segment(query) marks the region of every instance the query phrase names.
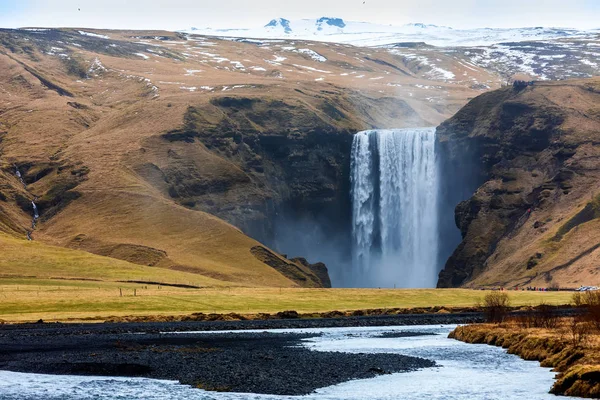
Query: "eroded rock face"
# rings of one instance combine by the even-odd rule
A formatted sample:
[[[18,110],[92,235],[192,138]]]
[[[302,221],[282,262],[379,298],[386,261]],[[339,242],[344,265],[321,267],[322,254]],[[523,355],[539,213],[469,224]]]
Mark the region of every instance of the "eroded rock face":
[[[289,260],[284,256],[277,254],[262,246],[256,246],[251,249],[251,253],[258,259],[264,263],[270,266],[300,286],[307,287],[331,287],[331,283],[326,266],[322,263],[311,264],[302,258],[296,258]]]
[[[164,134],[161,139],[153,138],[148,147],[157,150],[142,155],[148,162],[136,161],[135,170],[147,180],[164,191],[173,199],[184,206],[203,210],[226,220],[259,239],[269,238],[274,228],[269,224],[281,213],[295,211],[327,215],[334,219],[340,219],[349,209],[348,187],[350,146],[353,132],[359,129],[357,125],[339,126],[305,107],[276,100],[249,98],[222,97],[213,99],[210,105],[189,108],[184,118],[184,125],[179,129]],[[323,109],[335,117],[344,118],[348,112],[339,105],[330,105]],[[212,120],[215,113],[221,114]]]
[[[555,241],[550,251],[547,244],[553,229],[559,229],[570,215],[578,212],[593,196],[593,190],[600,182],[600,175],[597,162],[600,156],[600,120],[598,110],[600,96],[596,90],[598,81],[581,81],[574,84],[538,83],[526,88],[505,88],[479,96],[438,128],[438,146],[441,157],[443,189],[448,193],[452,187],[472,190],[470,197],[459,202],[455,209],[455,222],[461,233],[462,241],[451,255],[439,277],[438,287],[493,285],[497,286],[522,285],[542,286],[575,284],[575,280],[562,277],[555,268],[563,264],[545,255],[561,252],[571,253],[578,246],[588,246],[587,239]],[[578,265],[580,278],[587,274],[585,261]],[[594,219],[587,219],[588,223],[594,223]]]
[[[332,288],[331,280],[329,276],[328,270],[325,264],[321,262],[318,262],[313,264],[309,263],[306,259],[301,257],[297,257],[290,260],[296,263],[304,266],[311,270],[319,279],[321,283],[322,287],[328,288]]]
[[[300,220],[318,221],[326,233],[332,229],[349,232],[350,228],[349,168],[352,133],[360,129],[356,122],[343,120],[350,111],[345,109],[347,105],[328,102],[319,113],[295,101],[286,102],[261,98],[230,97],[212,98],[211,103],[187,108],[182,127],[165,133],[162,137],[149,139],[143,151],[132,157],[133,169],[147,181],[182,206],[207,212],[225,220],[239,228],[245,233],[277,251],[291,251],[292,256],[305,256],[313,262],[321,261],[316,254],[305,254],[302,249],[292,249],[281,244],[282,239],[293,242],[296,236],[307,235],[298,224]],[[315,271],[324,285],[331,286],[326,266]]]

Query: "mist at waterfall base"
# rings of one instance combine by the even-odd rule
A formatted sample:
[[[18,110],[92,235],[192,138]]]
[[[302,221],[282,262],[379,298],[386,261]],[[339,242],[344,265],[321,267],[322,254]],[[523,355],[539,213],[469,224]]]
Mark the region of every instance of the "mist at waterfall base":
[[[352,247],[351,222],[348,216],[333,215],[333,210],[325,210],[318,212],[299,213],[297,207],[294,212],[283,210],[279,211],[274,221],[274,235],[270,242],[270,246],[289,257],[305,257],[310,263],[322,262],[326,265],[333,287],[351,287],[356,284],[348,280],[348,267],[352,262],[351,251]],[[346,206],[341,204],[340,208],[348,208],[342,214],[350,214],[350,203],[349,198]]]

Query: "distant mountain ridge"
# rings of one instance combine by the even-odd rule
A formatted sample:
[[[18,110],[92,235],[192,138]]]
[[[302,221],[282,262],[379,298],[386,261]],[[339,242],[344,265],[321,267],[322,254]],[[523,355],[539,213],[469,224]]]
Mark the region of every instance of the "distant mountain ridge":
[[[364,46],[383,46],[401,42],[422,42],[439,47],[462,46],[485,46],[505,42],[518,42],[534,40],[545,40],[574,37],[593,37],[600,34],[600,30],[581,30],[570,28],[537,27],[515,28],[494,28],[456,29],[452,27],[421,23],[411,23],[397,26],[376,24],[366,22],[346,21],[342,18],[325,16],[315,19],[289,20],[281,17],[273,19],[263,26],[247,29],[225,28],[227,29],[191,28],[183,32],[218,36],[271,39],[300,39],[353,44]]]
[[[286,19],[282,18],[277,18],[279,19],[274,19],[269,22],[269,23],[265,25],[265,28],[273,28],[277,29],[277,28],[281,27],[284,31],[287,34],[292,32],[292,30],[290,27],[290,21]]]

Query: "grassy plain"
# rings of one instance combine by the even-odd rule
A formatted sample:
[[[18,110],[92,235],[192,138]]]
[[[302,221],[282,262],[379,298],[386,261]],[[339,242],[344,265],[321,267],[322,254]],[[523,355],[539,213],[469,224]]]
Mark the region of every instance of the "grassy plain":
[[[213,287],[192,289],[144,284],[98,281],[84,281],[28,278],[2,278],[0,282],[0,319],[7,321],[34,321],[41,318],[47,321],[88,319],[101,321],[113,316],[153,316],[182,315],[196,313],[238,313],[243,314],[274,313],[286,310],[294,310],[304,313],[367,309],[439,307],[470,307],[479,304],[483,296],[483,291],[463,289],[331,289],[275,288]],[[511,304],[517,306],[545,304],[567,304],[570,300],[571,292],[510,292]]]
[[[110,317],[183,315],[195,313],[237,313],[242,314],[275,313],[286,310],[295,310],[301,313],[395,308],[446,307],[469,307],[479,304],[485,292],[465,289],[424,290],[388,289],[316,289],[279,287],[242,287],[240,283],[226,282],[197,274],[163,268],[143,266],[86,252],[49,245],[35,241],[28,242],[0,233],[0,320],[8,321],[65,320],[89,319],[101,321]],[[571,294],[567,292],[510,292],[511,305],[564,304],[569,302]],[[201,288],[184,288],[176,285],[196,286]]]

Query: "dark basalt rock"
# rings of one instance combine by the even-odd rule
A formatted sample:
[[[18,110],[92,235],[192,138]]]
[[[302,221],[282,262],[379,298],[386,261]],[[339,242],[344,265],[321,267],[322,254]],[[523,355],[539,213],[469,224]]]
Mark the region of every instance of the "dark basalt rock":
[[[48,324],[13,327],[0,330],[0,369],[36,373],[142,377],[177,380],[184,384],[203,389],[251,393],[290,395],[306,395],[319,388],[333,385],[354,379],[367,379],[383,374],[412,371],[434,366],[434,361],[395,354],[360,354],[313,351],[300,345],[300,340],[317,335],[257,333],[194,333],[178,334],[158,333],[175,330],[206,329],[222,328],[231,323],[223,322],[169,324],[100,324],[96,326],[63,324]],[[297,319],[284,320],[261,321],[276,326],[311,324]],[[238,328],[248,325],[253,321],[235,322]],[[291,316],[287,311],[282,317]],[[132,332],[143,333],[135,336]]]
[[[313,263],[315,264],[310,264],[306,259],[301,257],[297,257],[290,260],[296,263],[303,265],[313,271],[321,281],[323,287],[328,288],[332,288],[331,282],[326,265],[321,262]]]

